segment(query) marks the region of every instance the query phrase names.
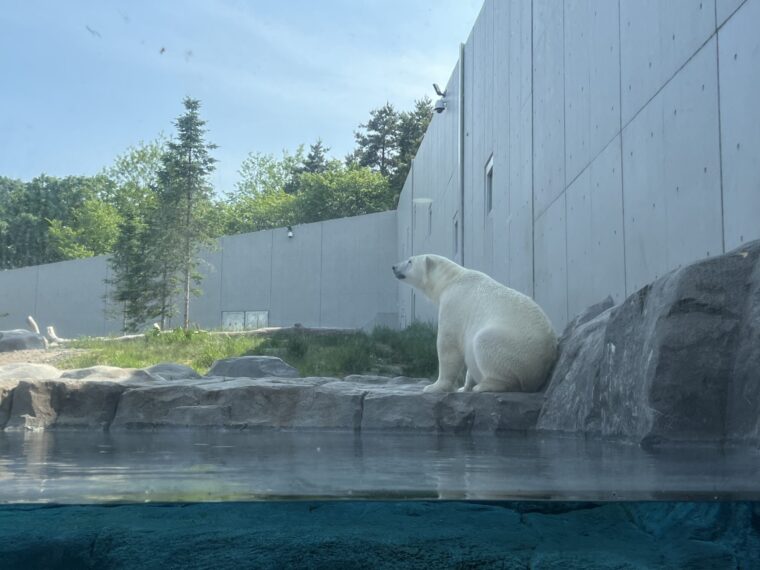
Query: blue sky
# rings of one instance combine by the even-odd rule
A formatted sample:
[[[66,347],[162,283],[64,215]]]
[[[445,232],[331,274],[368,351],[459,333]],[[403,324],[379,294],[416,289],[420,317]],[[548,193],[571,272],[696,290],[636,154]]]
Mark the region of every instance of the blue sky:
[[[481,7],[481,0],[228,0],[44,1],[5,2],[0,15],[0,68],[0,175],[27,180],[43,172],[55,176],[95,174],[131,145],[173,132],[172,121],[183,112],[181,100],[187,95],[200,99],[211,142],[217,143],[218,170],[212,179],[219,192],[233,188],[241,162],[251,150],[276,154],[321,137],[339,159],[353,148],[353,130],[367,119],[369,110],[389,101],[401,109],[410,108],[414,100],[426,94],[433,98],[432,82],[445,84],[457,60],[459,43],[465,41]]]

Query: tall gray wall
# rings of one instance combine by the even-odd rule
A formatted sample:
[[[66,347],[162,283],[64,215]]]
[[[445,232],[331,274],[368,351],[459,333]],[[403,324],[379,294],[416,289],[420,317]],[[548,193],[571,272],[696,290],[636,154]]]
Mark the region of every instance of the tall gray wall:
[[[201,295],[192,300],[191,309],[192,321],[205,328],[221,328],[223,312],[269,311],[269,324],[275,326],[294,325],[355,328],[371,327],[377,324],[395,325],[397,321],[397,293],[395,280],[390,269],[396,258],[396,212],[382,213],[295,226],[293,238],[288,238],[285,228],[220,238],[217,248],[203,253]],[[0,330],[26,327],[26,315],[34,315],[41,327],[52,323],[60,336],[101,335],[120,332],[122,326],[117,313],[111,316],[106,309],[108,266],[105,256],[0,272],[0,313],[10,313],[0,319]]]
[[[609,294],[618,301],[669,270],[699,258],[722,253],[760,235],[760,0],[486,0],[448,84],[447,109],[433,118],[403,191],[398,213],[398,257],[430,252],[456,259],[453,219],[463,218],[464,265],[487,272],[507,285],[531,295],[543,306],[559,331],[574,314]],[[399,312],[402,322],[436,317],[430,304],[399,287]],[[485,212],[485,168],[491,156],[493,160],[493,209]],[[460,140],[456,126],[462,102],[464,129]],[[464,69],[463,101],[458,88],[460,69]],[[414,203],[422,197],[433,199],[431,204]]]

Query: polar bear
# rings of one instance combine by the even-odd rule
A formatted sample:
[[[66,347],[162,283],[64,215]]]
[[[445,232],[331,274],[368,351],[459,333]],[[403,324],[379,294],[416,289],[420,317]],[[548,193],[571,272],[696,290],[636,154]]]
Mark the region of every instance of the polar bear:
[[[396,277],[421,291],[439,306],[437,345],[439,364],[439,375],[437,381],[425,387],[424,392],[449,392],[455,390],[462,371],[466,366],[465,385],[458,391],[506,391],[529,392],[540,390],[557,356],[557,338],[549,320],[542,310],[530,297],[505,286],[483,273],[465,268],[443,257],[429,254],[412,257],[392,267]]]

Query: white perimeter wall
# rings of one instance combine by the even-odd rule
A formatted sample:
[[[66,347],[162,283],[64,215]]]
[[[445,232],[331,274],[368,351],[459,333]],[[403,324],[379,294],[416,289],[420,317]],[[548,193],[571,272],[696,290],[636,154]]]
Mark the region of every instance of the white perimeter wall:
[[[224,311],[269,311],[269,325],[287,327],[296,323],[317,327],[369,328],[377,324],[396,325],[397,290],[391,268],[396,256],[396,212],[384,212],[369,215],[294,226],[294,238],[288,238],[285,228],[220,238],[217,248],[203,252],[201,294],[191,301],[191,320],[204,328],[220,328]],[[101,335],[121,332],[119,315],[109,316],[106,301],[109,270],[106,256],[95,257],[0,272],[0,313],[10,313],[0,319],[0,329],[27,328],[26,315],[34,315],[41,327],[52,324],[60,336]]]
[[[458,160],[459,61],[448,84],[448,110],[435,116],[420,149],[400,201],[398,223],[399,257],[430,252],[456,259],[462,256],[454,251],[454,220],[464,219],[464,263],[534,297],[545,308],[558,331],[579,311],[611,294],[617,302],[669,270],[703,257],[719,254],[760,236],[760,0],[487,0],[464,48],[464,207],[462,212]],[[428,302],[399,287],[400,322],[434,318],[435,312]],[[485,212],[485,166],[493,156],[493,210]],[[433,198],[432,205],[414,205],[414,198]]]

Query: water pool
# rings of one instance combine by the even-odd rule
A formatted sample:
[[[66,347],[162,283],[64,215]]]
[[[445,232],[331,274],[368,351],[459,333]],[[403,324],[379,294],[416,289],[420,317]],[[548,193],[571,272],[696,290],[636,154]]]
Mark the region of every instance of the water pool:
[[[760,566],[760,452],[745,448],[675,447],[646,450],[636,446],[563,437],[508,435],[502,437],[338,432],[193,432],[164,433],[0,432],[0,568],[660,568],[750,568]]]

